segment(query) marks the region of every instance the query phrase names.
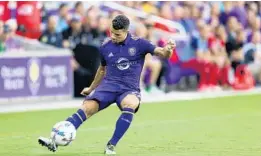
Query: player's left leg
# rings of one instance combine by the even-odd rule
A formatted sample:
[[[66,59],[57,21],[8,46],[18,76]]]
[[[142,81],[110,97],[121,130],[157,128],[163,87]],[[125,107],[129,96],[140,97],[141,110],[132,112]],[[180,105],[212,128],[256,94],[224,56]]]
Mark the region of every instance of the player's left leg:
[[[136,113],[139,107],[140,101],[140,97],[139,93],[133,92],[125,92],[127,93],[123,93],[117,100],[117,103],[120,108],[122,111],[122,113],[118,119],[116,123],[116,125],[114,133],[112,137],[108,143],[105,150],[105,154],[116,154],[115,150],[114,152],[114,147],[116,146],[119,141],[123,136],[128,129],[133,119],[134,112],[135,113]]]
[[[102,110],[106,108],[110,105],[116,101],[117,95],[117,94],[113,92],[108,92],[100,89],[104,88],[105,87],[101,86],[87,96],[86,97],[80,109],[79,109],[65,120],[73,124],[76,130],[85,122],[92,116]],[[54,139],[50,138],[40,137],[39,139],[38,137],[38,142],[43,146],[47,147],[49,150],[54,152],[56,151],[58,146],[56,144],[53,140]]]
[[[73,114],[66,119],[66,121],[68,121],[73,124],[76,130],[89,118],[93,115],[97,113],[99,109],[99,105],[100,105],[98,101],[93,99],[88,99],[86,98],[83,103],[82,107],[79,109]],[[42,137],[42,136],[38,138],[38,143],[43,146],[48,148],[49,150],[54,152],[57,150],[58,146],[53,139],[54,138],[50,138]]]

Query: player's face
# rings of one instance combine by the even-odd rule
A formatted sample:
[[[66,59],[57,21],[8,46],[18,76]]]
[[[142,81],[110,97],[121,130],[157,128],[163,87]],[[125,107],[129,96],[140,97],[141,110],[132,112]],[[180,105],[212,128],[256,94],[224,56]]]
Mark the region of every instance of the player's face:
[[[110,33],[112,42],[117,43],[123,42],[126,38],[127,34],[127,31],[123,29],[117,30],[113,29],[113,27],[110,28]]]

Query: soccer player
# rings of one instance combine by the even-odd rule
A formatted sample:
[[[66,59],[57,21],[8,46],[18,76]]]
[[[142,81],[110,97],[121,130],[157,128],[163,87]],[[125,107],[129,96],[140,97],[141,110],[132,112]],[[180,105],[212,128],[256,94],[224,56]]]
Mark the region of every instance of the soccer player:
[[[111,28],[110,26],[111,35],[110,39],[105,40],[100,48],[101,58],[101,64],[97,71],[95,78],[90,87],[83,89],[82,94],[87,96],[81,108],[75,113],[68,117],[67,121],[71,122],[77,130],[81,124],[95,114],[111,105],[112,103],[116,103],[119,108],[122,112],[116,123],[115,131],[105,148],[105,154],[110,155],[116,154],[115,147],[128,129],[133,119],[134,114],[138,111],[140,104],[140,74],[143,67],[145,55],[148,53],[165,58],[169,58],[172,54],[172,52],[175,47],[174,41],[170,40],[165,47],[156,47],[148,41],[144,39],[132,36],[128,31],[130,23],[129,19],[123,15],[117,15],[112,21]],[[57,146],[51,139],[39,137],[38,142],[50,150],[54,152],[57,150]]]

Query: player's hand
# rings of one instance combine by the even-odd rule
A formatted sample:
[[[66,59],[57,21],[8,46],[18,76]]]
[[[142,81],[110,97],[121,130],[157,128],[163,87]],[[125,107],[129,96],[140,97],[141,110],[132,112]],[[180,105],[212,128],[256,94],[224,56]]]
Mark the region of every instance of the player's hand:
[[[174,51],[172,50],[176,47],[176,43],[175,40],[171,39],[169,39],[167,45],[168,52],[169,51]]]
[[[87,96],[88,95],[93,91],[90,87],[87,87],[82,90],[81,95]]]
[[[166,58],[170,58],[172,54],[174,49],[176,46],[176,44],[174,40],[170,39],[165,47],[164,46],[165,52],[165,56]]]

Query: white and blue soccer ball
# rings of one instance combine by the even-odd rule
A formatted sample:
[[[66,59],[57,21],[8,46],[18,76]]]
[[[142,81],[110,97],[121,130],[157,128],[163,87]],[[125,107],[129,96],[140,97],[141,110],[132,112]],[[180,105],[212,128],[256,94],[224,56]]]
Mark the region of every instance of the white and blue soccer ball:
[[[72,141],[75,140],[76,136],[76,130],[73,124],[67,121],[63,121],[56,123],[53,127],[51,133],[51,139],[57,144],[55,145],[62,146],[66,146],[70,144],[71,144]]]

